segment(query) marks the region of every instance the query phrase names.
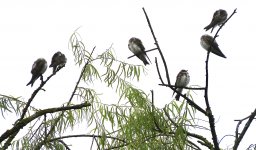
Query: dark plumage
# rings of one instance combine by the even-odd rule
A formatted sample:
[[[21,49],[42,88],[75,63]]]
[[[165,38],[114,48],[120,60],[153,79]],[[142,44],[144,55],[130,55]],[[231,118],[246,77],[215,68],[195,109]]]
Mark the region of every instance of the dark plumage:
[[[148,61],[147,58],[149,59],[145,51],[145,47],[143,45],[141,40],[137,38],[133,37],[129,40],[128,46],[129,50],[135,54],[133,55],[135,55],[143,62],[145,66],[150,63]]]
[[[216,11],[215,12],[213,15],[212,20],[210,24],[204,28],[206,31],[207,31],[212,28],[211,32],[212,34],[213,29],[218,25],[220,25],[226,20],[228,15],[226,11],[222,9],[220,9]]]
[[[53,55],[51,63],[49,67],[53,67],[53,72],[54,74],[57,70],[58,69],[65,66],[65,65],[67,61],[67,60],[64,54],[58,51],[59,52],[57,52]]]
[[[42,74],[46,71],[47,67],[47,63],[45,59],[44,58],[41,58],[37,59],[34,63],[32,67],[31,74],[32,74],[32,78],[31,79],[27,85],[27,86],[31,84],[31,88],[32,87],[35,81],[40,77],[42,77]]]

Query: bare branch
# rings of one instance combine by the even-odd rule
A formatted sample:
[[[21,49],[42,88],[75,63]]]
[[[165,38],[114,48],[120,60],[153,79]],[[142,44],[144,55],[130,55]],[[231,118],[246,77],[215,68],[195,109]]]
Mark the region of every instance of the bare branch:
[[[163,85],[164,83],[162,77],[160,73],[159,67],[158,64],[156,56],[155,58],[155,62],[158,75],[160,80]]]
[[[150,21],[146,12],[144,8],[142,8],[145,15],[146,19],[148,23],[148,25],[150,29],[155,42],[155,44],[159,52],[164,65],[165,70],[166,74],[167,83],[170,85],[171,84],[169,76],[168,69],[165,59],[158,43],[152,27]]]
[[[205,90],[205,88],[203,87],[199,88],[187,87],[179,86],[164,84],[159,84],[157,85],[163,86],[175,88],[181,88],[193,90]]]
[[[239,121],[237,126],[236,133],[236,137],[233,149],[236,150],[237,150],[238,147],[246,132],[250,126],[250,125],[255,118],[256,114],[256,110],[255,108],[254,112],[251,113],[251,115]],[[242,122],[243,121],[246,119],[249,118],[244,127],[240,135],[238,137],[238,128],[239,126]]]
[[[157,50],[157,48],[154,48],[149,50],[143,51],[146,53],[152,51]],[[131,55],[133,56],[129,56],[128,59],[132,58],[133,57],[137,55]]]
[[[218,140],[215,128],[215,120],[213,115],[211,109],[208,98],[208,90],[209,82],[208,84],[209,79],[208,68],[209,57],[210,51],[207,52],[206,62],[205,60],[206,65],[205,69],[206,73],[206,77],[205,81],[206,79],[205,91],[204,95],[205,99],[207,115],[208,117],[211,130],[212,138],[214,145],[215,149],[218,150],[220,149],[219,146]],[[215,35],[212,41],[212,42],[211,46],[215,40],[218,36],[218,34],[219,32],[229,19],[236,13],[236,8],[234,11],[228,19],[220,26]]]
[[[229,134],[224,136],[220,139],[219,144],[220,144],[224,138],[229,137],[234,137],[236,136],[232,135]]]

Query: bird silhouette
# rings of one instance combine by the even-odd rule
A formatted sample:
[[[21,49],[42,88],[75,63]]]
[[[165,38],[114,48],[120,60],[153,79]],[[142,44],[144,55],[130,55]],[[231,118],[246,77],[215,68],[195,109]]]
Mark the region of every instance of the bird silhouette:
[[[44,58],[40,58],[38,59],[34,62],[34,63],[32,67],[31,74],[32,74],[32,78],[31,79],[27,85],[27,86],[31,84],[31,88],[32,87],[35,81],[40,77],[42,77],[42,74],[46,71],[47,67],[47,62]]]
[[[49,67],[53,67],[53,73],[54,73],[59,69],[62,67],[64,67],[67,61],[67,60],[64,54],[59,51],[57,52],[53,55],[51,63]]]
[[[222,9],[220,9],[216,11],[215,12],[213,15],[211,23],[204,28],[206,31],[207,31],[212,28],[211,32],[212,34],[213,29],[218,25],[220,25],[226,20],[228,15],[226,11]]]
[[[213,42],[213,37],[209,35],[205,34],[206,35],[202,35],[200,41],[201,46],[206,50],[211,52],[221,57],[226,58],[226,57],[221,51],[219,48],[219,47],[216,41],[214,40]]]
[[[181,87],[186,87],[188,84],[190,80],[190,78],[189,74],[187,70],[181,70],[178,74],[176,78],[175,87],[176,85],[175,89],[179,92],[182,93],[183,88]],[[176,100],[178,101],[180,97],[180,94],[177,93],[175,97]],[[173,96],[174,94],[176,92],[173,92]]]
[[[135,55],[143,62],[145,66],[150,63],[147,61],[149,60],[150,61],[148,56],[147,55],[145,51],[145,47],[143,45],[142,41],[140,39],[133,37],[129,40],[128,46],[129,50],[135,54],[133,55]],[[148,60],[147,59],[148,57]]]

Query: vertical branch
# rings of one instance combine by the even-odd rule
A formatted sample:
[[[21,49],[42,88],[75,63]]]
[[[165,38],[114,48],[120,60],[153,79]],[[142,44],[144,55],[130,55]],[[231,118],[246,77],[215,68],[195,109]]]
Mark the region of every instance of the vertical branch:
[[[205,63],[206,61],[206,79],[205,92],[204,94],[206,106],[207,107],[206,110],[209,121],[212,137],[213,142],[214,144],[215,150],[219,150],[220,149],[219,146],[218,140],[215,128],[215,120],[211,110],[208,98],[208,85],[209,87],[208,83],[209,79],[208,68],[209,57],[210,51],[207,52],[207,57]]]
[[[158,75],[160,80],[163,85],[164,83],[164,82],[160,73],[160,70],[158,64],[156,56],[155,58],[155,62]]]
[[[47,134],[47,124],[46,126],[47,117],[45,113],[44,118],[44,126],[45,128],[44,133],[46,137]]]
[[[152,100],[152,114],[155,126],[156,126],[157,130],[157,131],[162,132],[162,131],[157,122],[155,118],[155,112],[154,99],[154,94],[153,90],[151,90]]]
[[[218,150],[220,149],[215,128],[215,120],[213,115],[211,109],[208,98],[208,90],[209,82],[208,84],[209,79],[209,75],[208,71],[209,72],[208,68],[209,58],[210,51],[207,52],[207,57],[205,62],[206,64],[206,69],[205,67],[206,73],[206,79],[205,92],[204,94],[206,106],[207,107],[206,110],[209,121],[210,126],[211,130],[212,138],[214,145],[215,149]],[[212,42],[211,46],[215,40],[218,36],[218,34],[221,29],[230,18],[236,13],[236,9],[235,9],[228,19],[220,26],[215,35],[212,41]]]
[[[166,77],[168,85],[171,85],[171,82],[170,82],[168,70],[166,62],[162,52],[158,43],[152,27],[150,21],[146,12],[144,8],[142,8],[148,23],[150,29],[155,42],[155,44],[159,52],[164,65],[165,70],[166,74]]]

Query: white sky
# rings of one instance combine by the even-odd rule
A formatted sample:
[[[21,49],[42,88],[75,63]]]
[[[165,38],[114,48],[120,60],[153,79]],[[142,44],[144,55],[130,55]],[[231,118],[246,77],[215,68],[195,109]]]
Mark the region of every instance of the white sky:
[[[46,59],[49,65],[53,54],[60,49],[68,58],[67,66],[45,85],[46,92],[41,92],[32,104],[40,108],[55,107],[66,101],[70,95],[80,71],[74,64],[72,53],[68,48],[68,40],[73,31],[79,27],[79,31],[88,50],[96,46],[96,53],[101,53],[112,45],[118,58],[134,64],[143,64],[135,58],[126,60],[131,54],[127,46],[129,38],[134,36],[142,40],[146,49],[154,48],[154,42],[141,7],[145,7],[150,19],[159,43],[167,61],[172,83],[174,83],[177,73],[182,69],[188,69],[191,78],[190,85],[204,86],[206,51],[200,47],[200,35],[207,33],[202,29],[210,23],[214,11],[221,8],[226,10],[230,15],[236,7],[237,12],[220,32],[217,41],[222,52],[227,56],[227,60],[210,54],[210,69],[209,97],[212,110],[215,116],[218,139],[227,134],[234,134],[236,123],[232,120],[244,118],[254,110],[256,105],[253,95],[255,91],[255,81],[253,77],[256,76],[255,65],[256,54],[254,48],[256,23],[254,18],[256,13],[254,0],[239,1],[235,0],[217,0],[213,1],[207,0],[185,0],[175,1],[131,0],[127,1],[111,0],[77,1],[79,0],[66,1],[62,0],[54,1],[47,0],[38,2],[29,0],[21,1],[0,1],[0,8],[0,48],[2,52],[0,56],[0,66],[1,70],[0,87],[1,94],[20,96],[27,100],[35,88],[40,84],[37,80],[33,88],[25,86],[31,77],[30,71],[33,63],[37,58],[42,57]],[[169,89],[157,86],[159,82],[156,72],[155,65],[147,66],[148,73],[137,87],[141,88],[147,92],[152,89],[157,93],[164,92],[156,96],[155,104],[160,108],[170,102],[172,93]],[[239,148],[244,149],[251,144],[256,144],[255,136],[256,128],[253,122]],[[204,108],[203,92],[196,92],[195,101]],[[232,145],[234,138],[228,137],[222,141],[221,147],[225,148]],[[0,116],[1,122],[6,122],[6,128],[10,127],[15,118],[4,120]],[[155,57],[160,57],[156,51],[148,54],[153,63]],[[45,77],[51,74],[52,70],[48,69],[45,73]],[[1,128],[0,134],[6,129]],[[111,104],[116,101],[106,101]]]

